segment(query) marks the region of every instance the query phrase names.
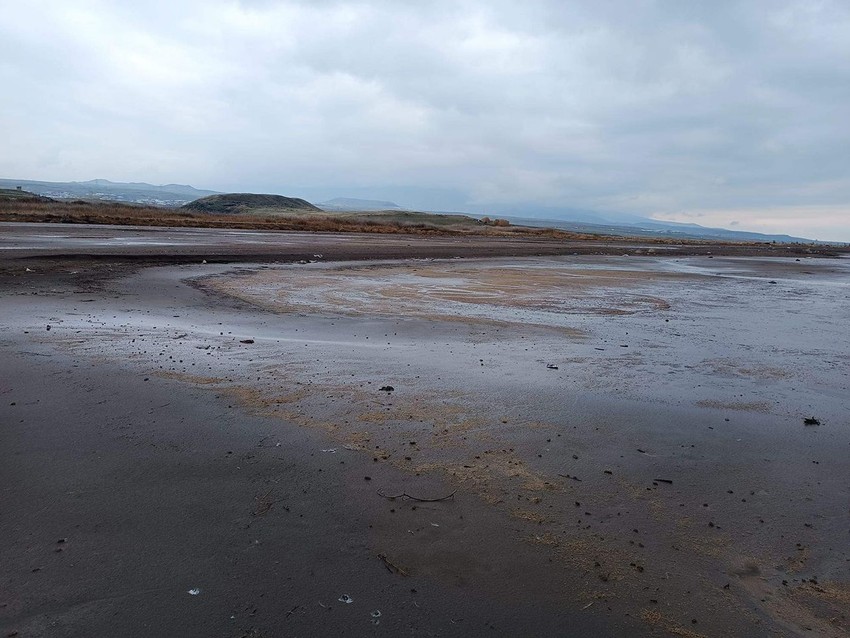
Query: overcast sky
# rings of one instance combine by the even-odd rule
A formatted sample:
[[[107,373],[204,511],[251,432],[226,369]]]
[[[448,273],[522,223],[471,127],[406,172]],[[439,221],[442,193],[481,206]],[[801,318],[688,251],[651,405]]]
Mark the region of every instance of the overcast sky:
[[[850,241],[850,2],[682,0],[398,2],[159,0],[130,1],[0,0],[0,126],[0,177],[64,181],[105,178],[117,181],[177,182],[222,191],[274,192],[320,200],[335,196],[388,198],[408,207],[480,210],[489,206],[514,207],[516,214],[546,207],[623,212],[710,225]]]

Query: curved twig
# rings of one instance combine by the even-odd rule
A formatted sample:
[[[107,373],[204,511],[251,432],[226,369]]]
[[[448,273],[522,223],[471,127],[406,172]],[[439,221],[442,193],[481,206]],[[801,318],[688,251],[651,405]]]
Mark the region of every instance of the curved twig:
[[[438,498],[421,498],[410,495],[405,492],[395,495],[386,495],[379,489],[376,493],[383,498],[390,500],[398,498],[407,499],[422,502],[437,502],[447,500],[453,498],[457,491],[456,490],[445,496]]]

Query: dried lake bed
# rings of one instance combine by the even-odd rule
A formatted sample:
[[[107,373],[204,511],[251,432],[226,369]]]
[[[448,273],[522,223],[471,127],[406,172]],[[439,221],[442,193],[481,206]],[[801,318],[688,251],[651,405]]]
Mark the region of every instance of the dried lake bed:
[[[4,289],[3,335],[3,406],[7,506],[4,594],[0,625],[36,635],[55,621],[69,634],[110,617],[164,631],[183,621],[182,635],[275,635],[293,633],[464,635],[493,632],[547,635],[846,635],[850,626],[850,339],[850,263],[845,258],[580,256],[171,266],[85,282],[20,282]],[[49,581],[78,575],[88,560],[109,566],[84,578],[80,600]],[[67,477],[32,480],[32,464]],[[155,605],[164,611],[154,621],[140,611]],[[118,601],[106,591],[126,583]]]

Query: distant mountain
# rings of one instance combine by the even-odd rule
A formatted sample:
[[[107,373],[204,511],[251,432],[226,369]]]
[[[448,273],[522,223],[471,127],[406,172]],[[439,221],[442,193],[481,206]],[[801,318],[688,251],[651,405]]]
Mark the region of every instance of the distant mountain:
[[[751,242],[811,243],[812,240],[781,234],[767,234],[718,228],[709,228],[694,224],[661,221],[633,214],[520,203],[516,204],[462,206],[458,208],[459,213],[504,218],[516,224],[551,227],[580,232],[608,235],[700,240],[744,241]],[[179,207],[222,194],[215,191],[198,189],[188,185],[174,184],[154,185],[146,183],[123,183],[100,179],[78,182],[53,182],[26,180],[0,179],[0,189],[22,189],[41,196],[59,199],[103,200],[168,207]],[[393,211],[408,210],[391,201],[340,197],[321,202],[317,207],[305,200],[274,195],[230,194],[224,197],[281,198],[277,200],[212,200],[197,209],[219,212],[233,213],[260,209],[286,211],[316,211],[321,210],[338,212]],[[446,210],[427,209],[438,214]]]
[[[632,224],[650,220],[647,218],[634,214],[606,211],[602,211],[553,206],[541,206],[530,203],[512,205],[504,204],[471,207],[475,212],[492,217],[519,217],[533,219],[567,221],[594,224]]]
[[[44,196],[59,199],[103,200],[171,207],[176,207],[205,196],[216,194],[216,191],[196,189],[190,186],[177,184],[155,185],[144,183],[122,183],[101,179],[97,179],[81,182],[54,182],[6,179],[0,179],[0,188],[15,189],[20,186],[26,190]]]
[[[404,210],[398,205],[389,201],[372,200],[352,198],[335,198],[318,204],[319,207],[327,211],[364,211],[387,210]]]
[[[634,214],[608,211],[594,211],[562,207],[540,206],[532,204],[517,204],[515,205],[496,205],[484,207],[476,207],[476,213],[492,217],[497,216],[509,219],[512,223],[557,228],[579,232],[610,235],[702,240],[742,241],[751,242],[811,243],[813,240],[781,234],[763,234],[755,232],[703,227],[697,224],[661,221]]]
[[[183,209],[199,212],[214,214],[248,214],[260,212],[264,214],[279,212],[304,211],[321,212],[320,208],[302,199],[270,194],[232,193],[228,194],[217,194],[205,197],[183,205]]]
[[[508,216],[512,223],[532,226],[556,228],[576,232],[616,236],[718,241],[749,242],[806,243],[813,243],[813,240],[781,234],[767,234],[745,231],[736,231],[719,228],[709,228],[690,223],[667,222],[642,218],[642,221],[634,223],[590,223],[566,219],[538,219]]]

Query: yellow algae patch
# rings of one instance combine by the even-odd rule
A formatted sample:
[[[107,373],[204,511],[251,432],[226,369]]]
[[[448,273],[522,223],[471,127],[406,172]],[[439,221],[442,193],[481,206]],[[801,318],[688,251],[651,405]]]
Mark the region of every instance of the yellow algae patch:
[[[572,268],[564,264],[549,262],[517,268],[499,264],[475,265],[438,262],[416,266],[391,264],[383,265],[326,267],[305,272],[288,268],[281,268],[207,278],[199,282],[199,286],[267,308],[286,313],[330,312],[344,315],[397,316],[401,313],[409,317],[501,325],[515,323],[554,328],[579,336],[584,332],[564,325],[563,315],[577,312],[608,315],[633,314],[637,312],[666,310],[671,307],[664,298],[641,293],[633,288],[661,279],[676,280],[684,276],[671,273],[661,275],[639,271]],[[504,313],[511,309],[525,312],[512,319]]]
[[[729,376],[737,376],[746,377],[764,380],[777,380],[791,378],[793,375],[789,370],[773,366],[759,365],[741,365],[739,361],[726,358],[706,359],[701,363],[701,367],[706,369],[713,373]]]
[[[850,610],[850,584],[846,583],[828,582],[819,582],[818,584],[810,583],[806,583],[797,590],[806,593],[814,597],[848,606],[848,610]]]
[[[301,387],[291,392],[280,394],[269,393],[265,391],[241,386],[228,387],[224,390],[227,394],[237,399],[244,405],[248,407],[264,410],[269,410],[281,405],[286,405],[299,402],[310,394],[310,390],[305,387]]]
[[[518,508],[510,509],[510,513],[512,517],[538,524],[549,523],[553,523],[555,521],[540,514],[526,509]]]
[[[694,631],[676,623],[664,615],[658,609],[644,609],[640,615],[641,619],[648,624],[653,627],[661,629],[673,635],[688,638],[707,638],[704,634]]]

